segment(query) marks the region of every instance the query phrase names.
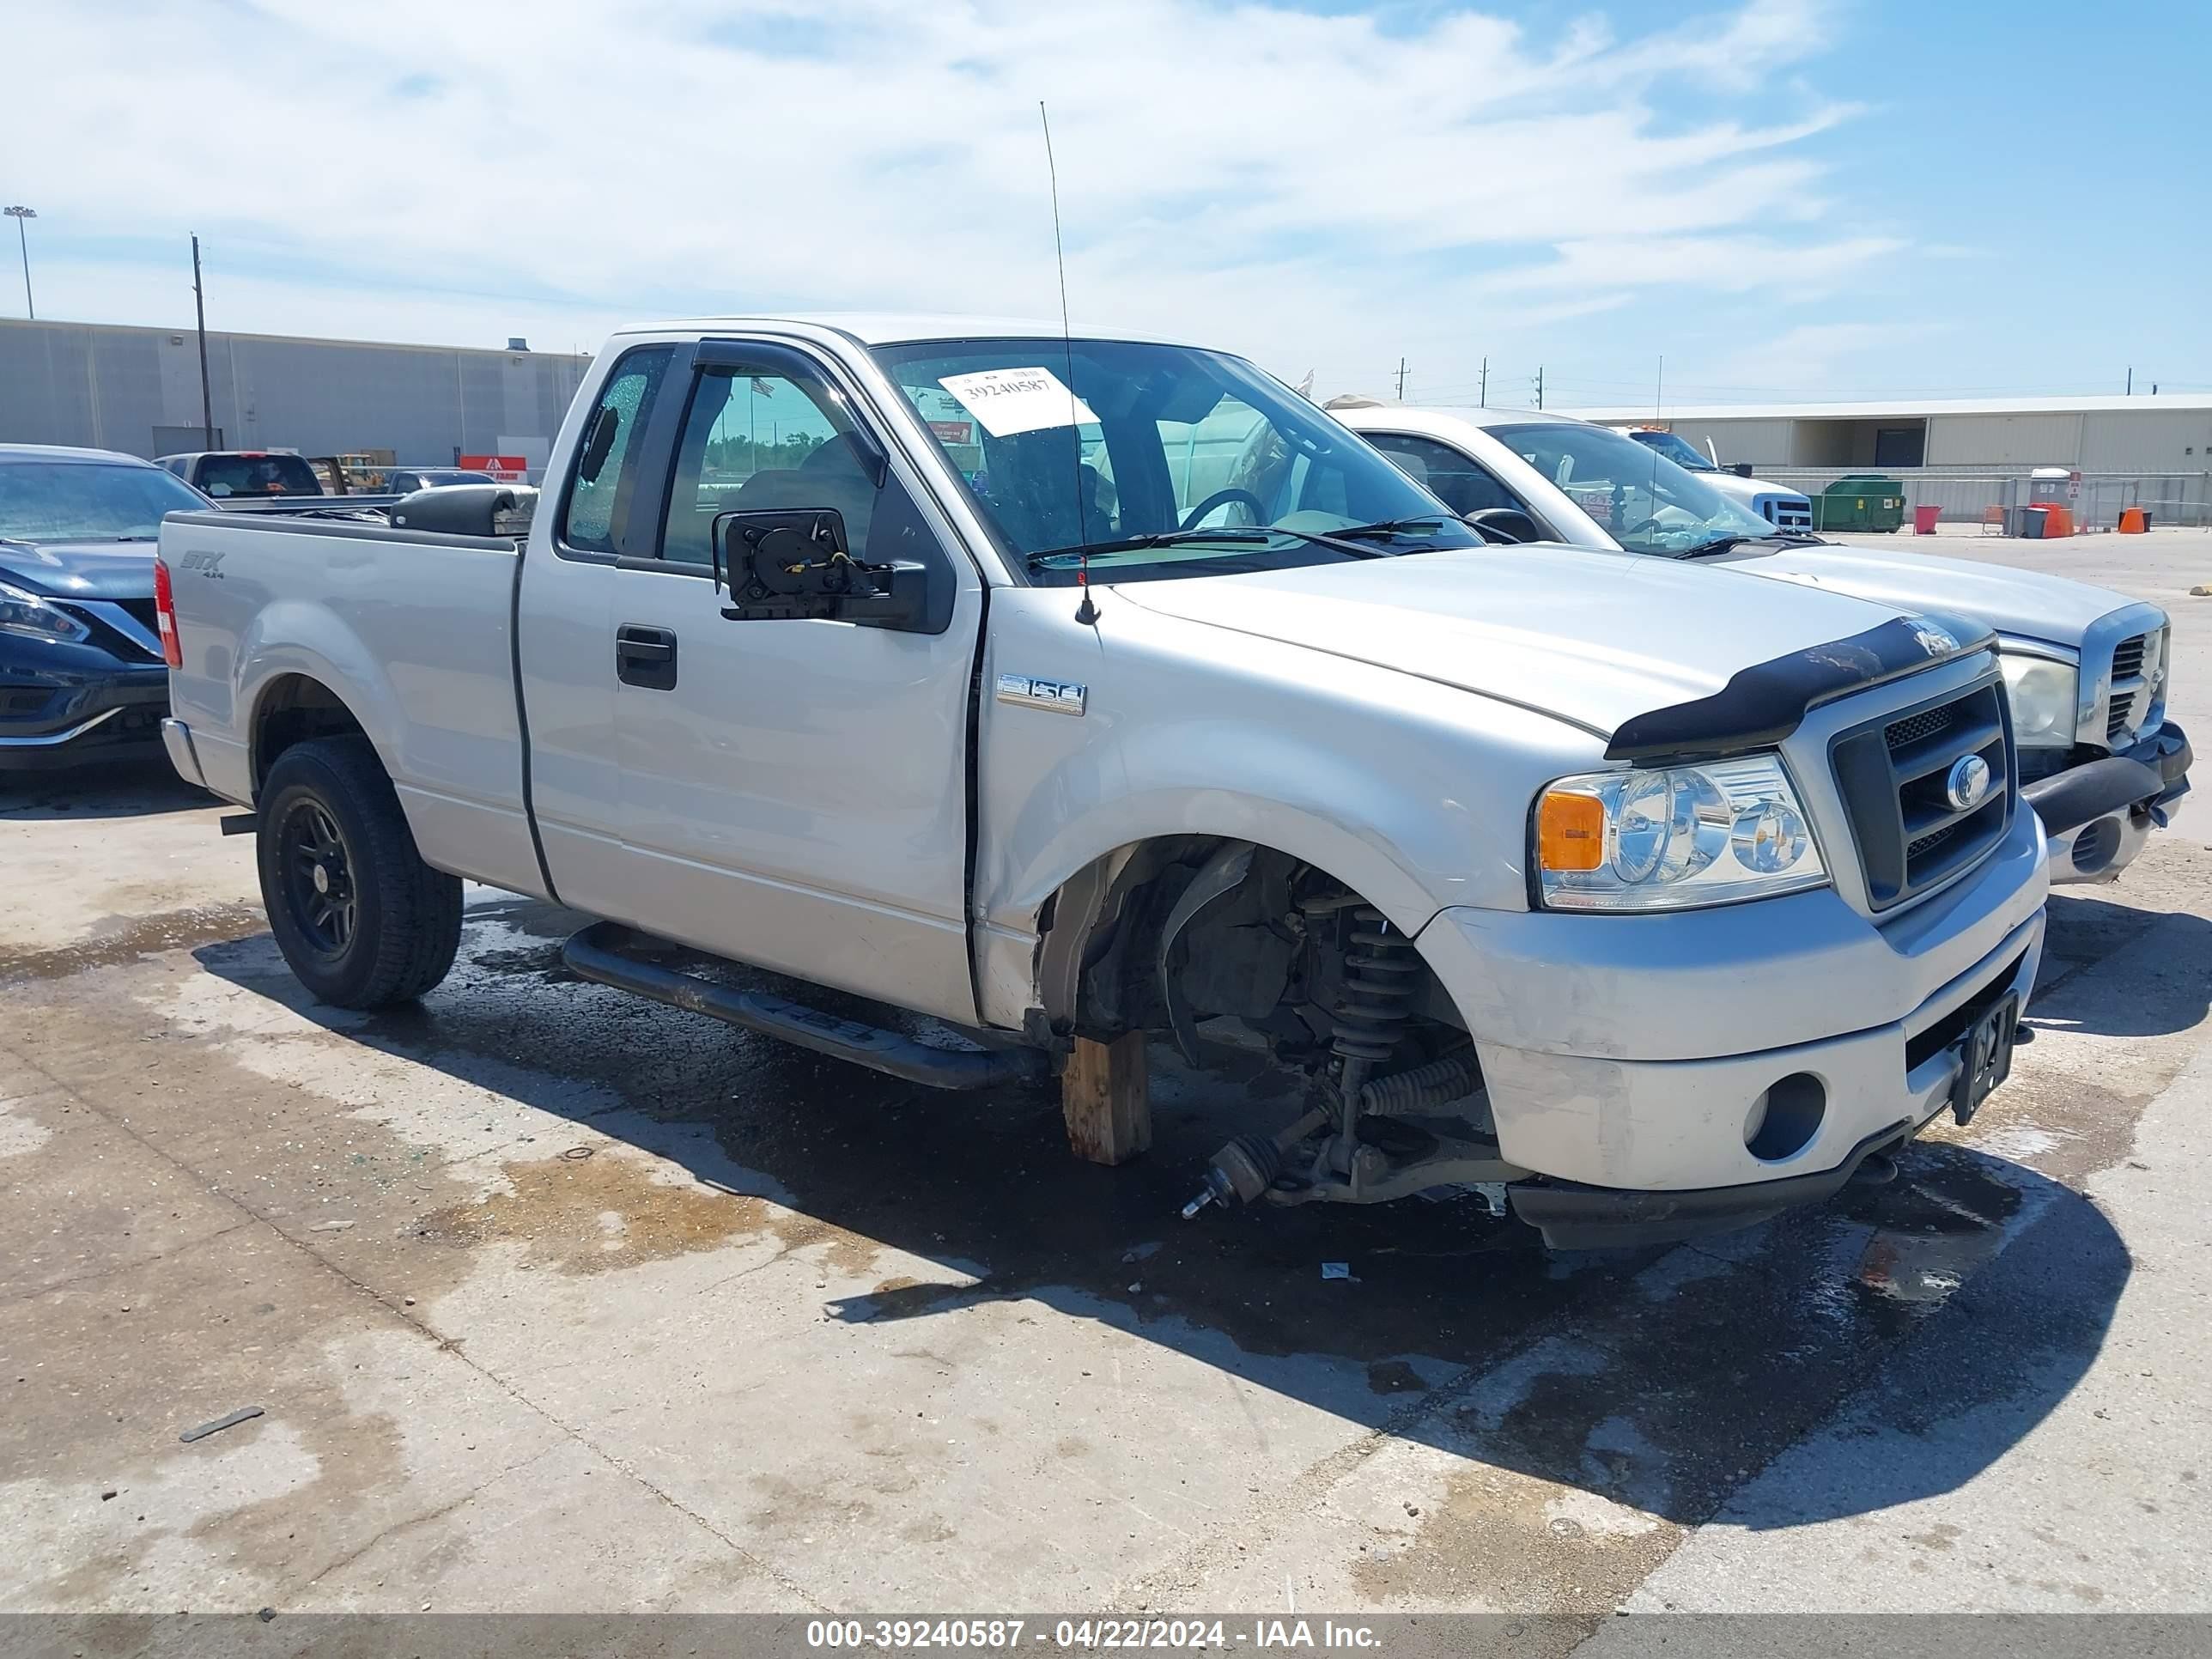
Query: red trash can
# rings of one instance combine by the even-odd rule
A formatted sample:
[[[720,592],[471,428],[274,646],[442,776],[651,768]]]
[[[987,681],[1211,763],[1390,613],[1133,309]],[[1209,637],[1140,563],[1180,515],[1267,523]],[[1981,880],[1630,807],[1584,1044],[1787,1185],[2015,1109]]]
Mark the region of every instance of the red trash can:
[[[1914,533],[1918,536],[1931,536],[1935,534],[1942,509],[1938,505],[1916,505],[1913,509]]]

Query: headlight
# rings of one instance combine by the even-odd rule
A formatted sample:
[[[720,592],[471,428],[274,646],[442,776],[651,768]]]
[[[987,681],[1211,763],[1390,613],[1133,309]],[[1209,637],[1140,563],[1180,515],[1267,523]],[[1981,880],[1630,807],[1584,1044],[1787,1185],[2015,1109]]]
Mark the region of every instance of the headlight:
[[[1535,839],[1541,902],[1555,909],[1643,911],[1705,906],[1821,886],[1829,880],[1807,820],[1778,755],[1769,754],[1693,767],[1610,772],[1562,779],[1548,787],[1535,803]]]
[[[2017,744],[2024,748],[2071,748],[2076,738],[2079,672],[2075,664],[2000,650],[1999,661]]]
[[[76,642],[88,638],[90,629],[82,622],[35,594],[0,581],[0,630],[52,641]]]

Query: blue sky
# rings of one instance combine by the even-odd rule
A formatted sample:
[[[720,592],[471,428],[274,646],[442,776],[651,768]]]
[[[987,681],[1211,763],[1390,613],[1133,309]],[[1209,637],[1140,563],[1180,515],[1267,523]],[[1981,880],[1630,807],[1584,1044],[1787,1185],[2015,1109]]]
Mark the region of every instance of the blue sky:
[[[40,73],[11,83],[11,131],[45,136],[0,149],[0,198],[37,207],[30,252],[41,314],[94,321],[190,322],[188,234],[204,239],[211,327],[570,349],[639,317],[756,309],[915,309],[1048,314],[1058,301],[1036,100],[1051,100],[1077,320],[1134,325],[1230,346],[1320,392],[1389,390],[1402,355],[1412,398],[1472,401],[1486,356],[1492,403],[1527,401],[1539,365],[1552,406],[1620,403],[1650,391],[1664,356],[1668,402],[2118,391],[2130,363],[2139,389],[2212,390],[2203,75],[2212,26],[2201,5],[1749,0],[1699,7],[1091,0],[1079,9],[989,0],[664,0],[648,7],[475,4],[391,1],[378,27],[315,0],[115,1],[15,15],[7,38]],[[0,310],[21,314],[21,283],[0,281]]]

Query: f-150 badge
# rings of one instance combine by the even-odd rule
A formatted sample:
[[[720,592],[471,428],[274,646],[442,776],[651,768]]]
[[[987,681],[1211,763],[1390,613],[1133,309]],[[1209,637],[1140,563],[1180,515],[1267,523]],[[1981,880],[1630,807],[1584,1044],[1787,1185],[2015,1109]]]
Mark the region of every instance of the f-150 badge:
[[[1084,684],[1002,672],[997,678],[996,696],[999,702],[1079,717],[1085,713],[1088,690]]]

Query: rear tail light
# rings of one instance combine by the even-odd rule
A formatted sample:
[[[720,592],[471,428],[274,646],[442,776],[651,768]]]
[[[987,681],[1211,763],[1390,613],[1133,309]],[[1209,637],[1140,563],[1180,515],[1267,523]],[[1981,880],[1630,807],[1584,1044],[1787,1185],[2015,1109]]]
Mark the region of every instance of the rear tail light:
[[[157,556],[154,568],[155,597],[157,626],[164,662],[172,669],[182,669],[183,659],[175,611],[171,577],[167,566]]]

